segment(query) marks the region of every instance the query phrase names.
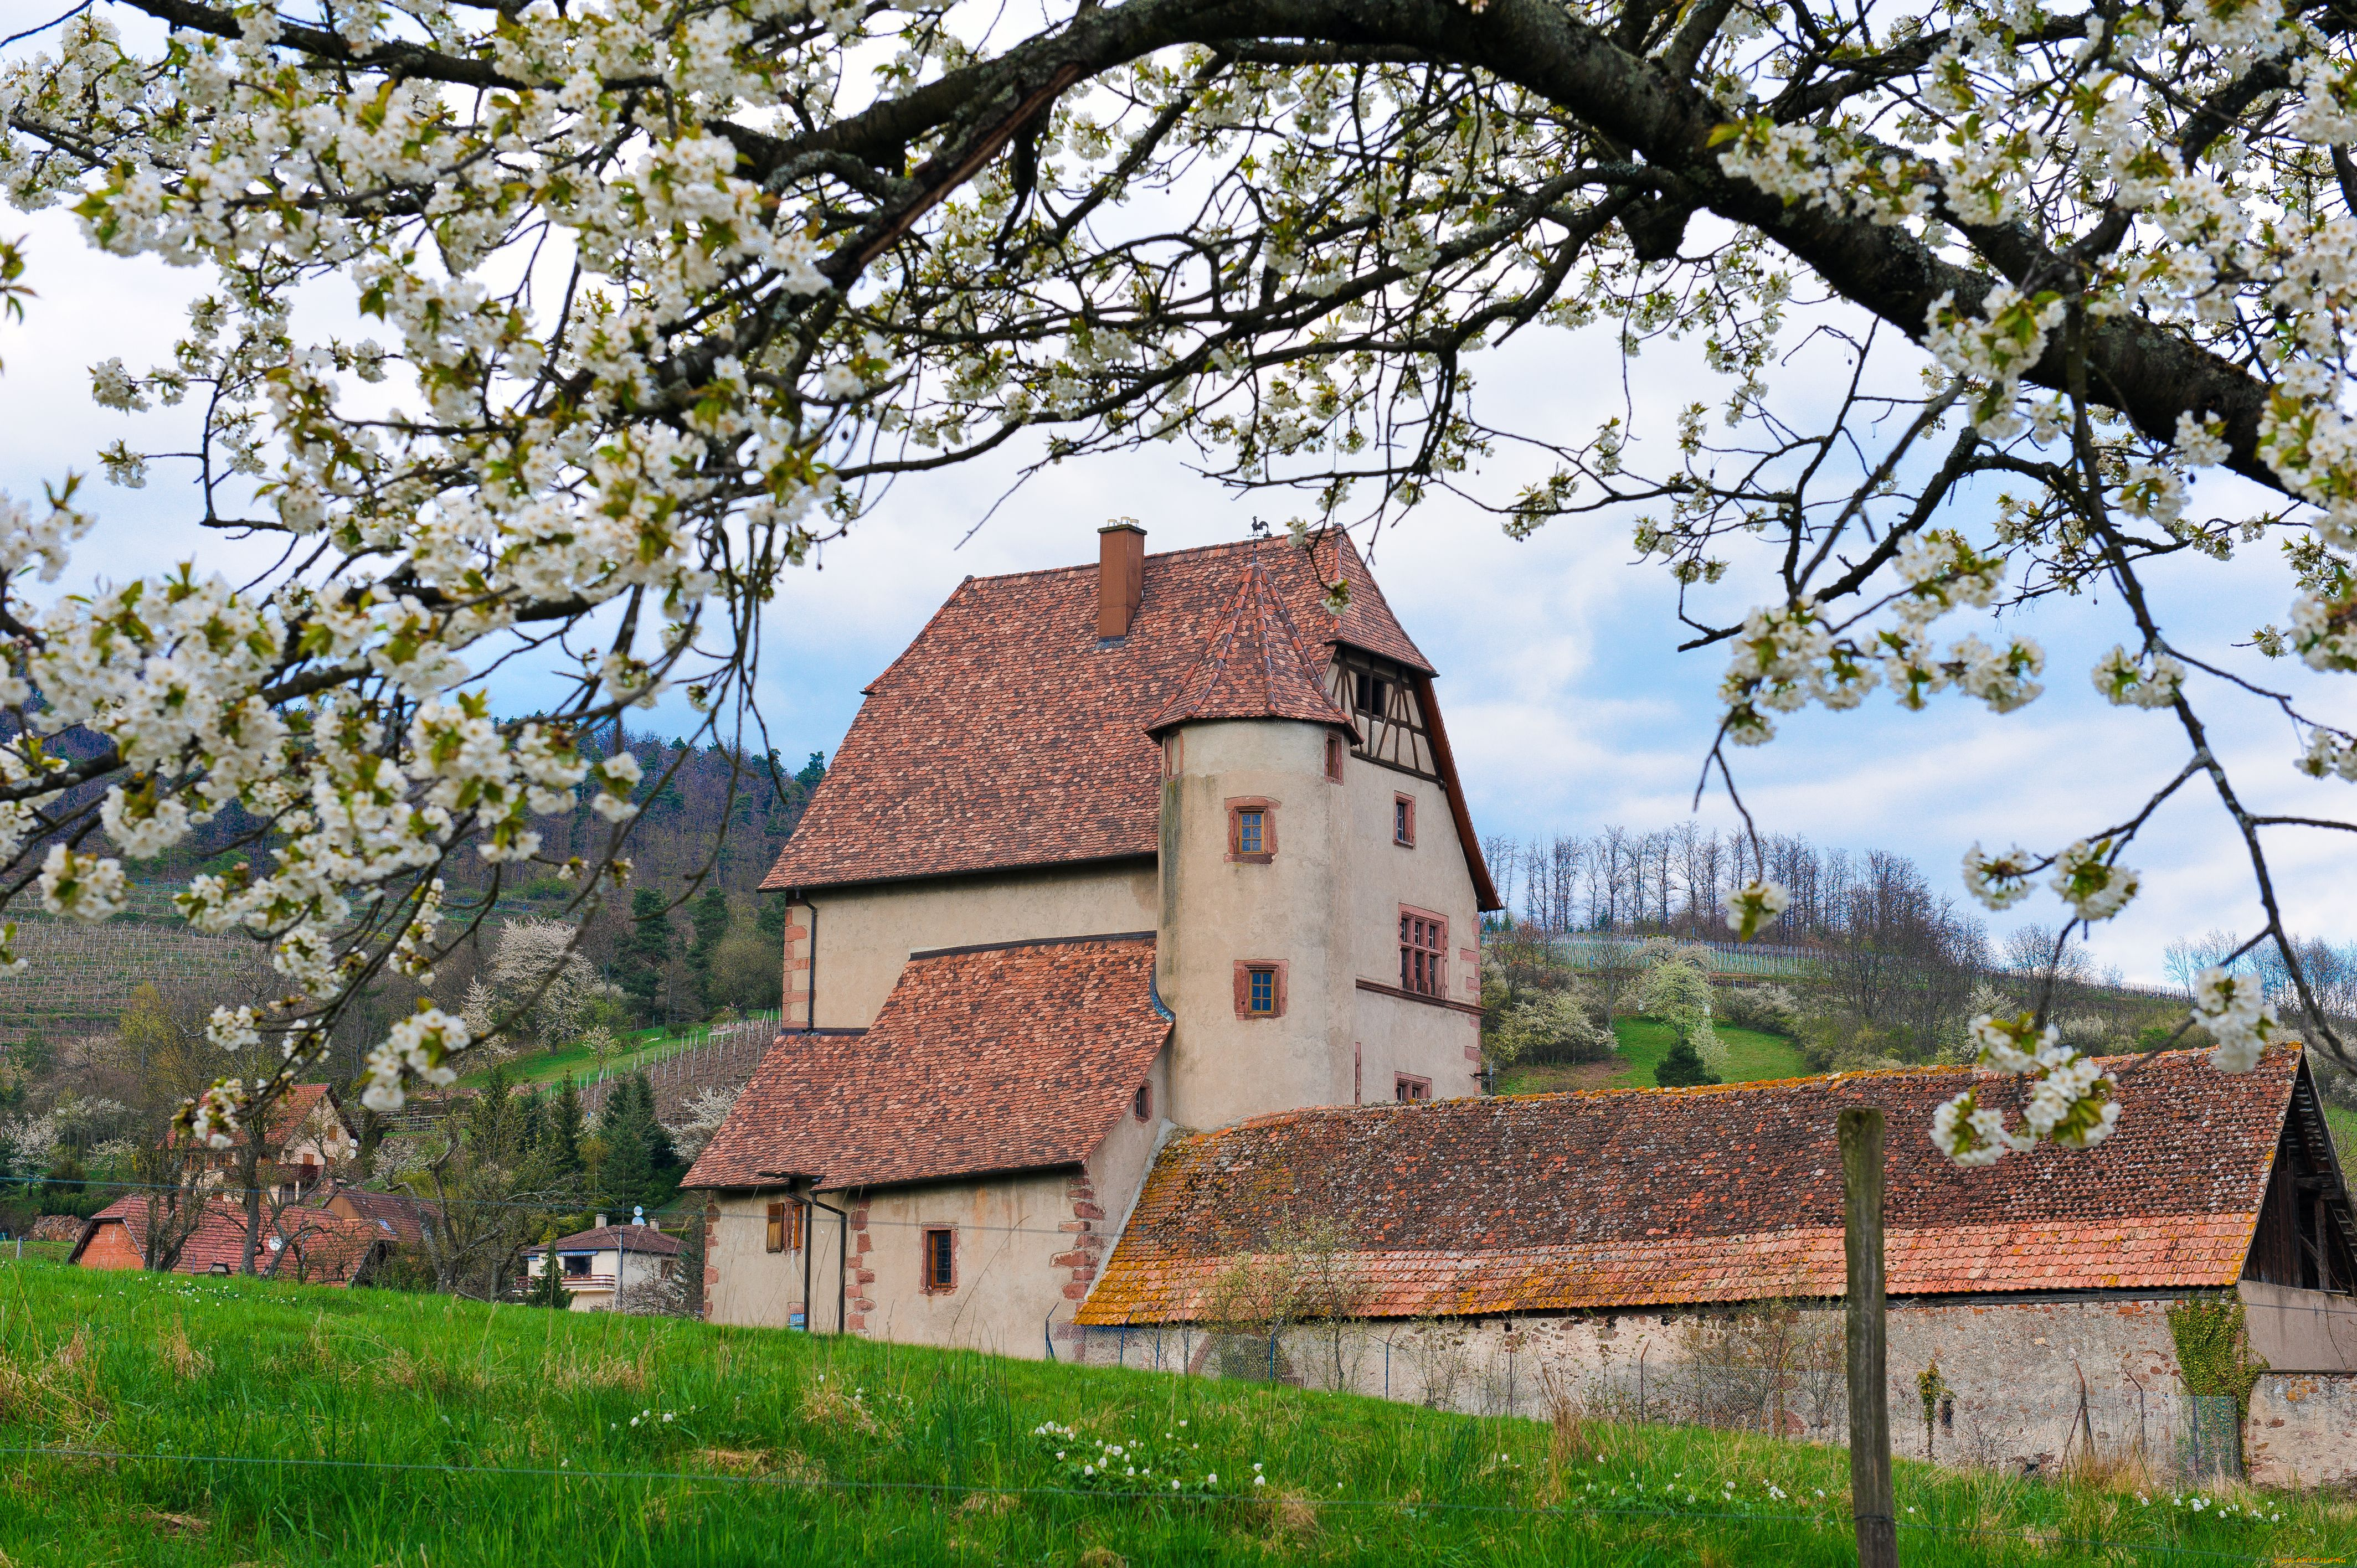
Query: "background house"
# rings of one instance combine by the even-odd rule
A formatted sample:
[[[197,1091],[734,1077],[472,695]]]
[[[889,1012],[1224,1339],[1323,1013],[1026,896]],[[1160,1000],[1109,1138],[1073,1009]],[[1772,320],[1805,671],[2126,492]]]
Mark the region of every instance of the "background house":
[[[573,1311],[615,1310],[626,1295],[663,1294],[681,1284],[682,1242],[644,1224],[642,1210],[628,1224],[610,1226],[601,1213],[595,1227],[525,1250],[522,1289],[554,1264],[569,1295]]]
[[[357,1132],[331,1087],[318,1082],[292,1085],[268,1110],[254,1178],[277,1202],[290,1202],[307,1194],[360,1151]],[[187,1149],[184,1155],[205,1167],[198,1184],[209,1189],[238,1185],[249,1135],[241,1128],[229,1149]]]

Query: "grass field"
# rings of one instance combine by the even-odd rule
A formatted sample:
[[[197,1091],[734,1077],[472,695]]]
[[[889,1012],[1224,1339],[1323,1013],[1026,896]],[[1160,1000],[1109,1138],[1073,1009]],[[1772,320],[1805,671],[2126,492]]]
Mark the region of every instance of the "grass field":
[[[2352,1112],[2330,1101],[2325,1101],[2322,1107],[2345,1173],[2349,1172],[2351,1160],[2357,1159],[2357,1112]]]
[[[1535,1093],[1574,1089],[1654,1087],[1654,1068],[1675,1042],[1671,1027],[1646,1017],[1622,1017],[1613,1020],[1619,1047],[1616,1061],[1572,1066],[1537,1064],[1513,1069],[1501,1075],[1500,1093]],[[1717,1029],[1729,1054],[1728,1081],[1755,1081],[1807,1075],[1810,1070],[1798,1045],[1785,1037],[1738,1027],[1720,1026]]]
[[[1353,1563],[1610,1565],[1852,1563],[1842,1452],[1702,1431],[1453,1416],[1362,1398],[748,1330],[231,1280],[86,1273],[30,1262],[0,1268],[0,1552],[14,1564],[1043,1564]],[[1907,1561],[1964,1565],[2334,1558],[2357,1546],[2357,1517],[2346,1501],[2108,1487],[1942,1472],[1901,1462],[1898,1487]]]

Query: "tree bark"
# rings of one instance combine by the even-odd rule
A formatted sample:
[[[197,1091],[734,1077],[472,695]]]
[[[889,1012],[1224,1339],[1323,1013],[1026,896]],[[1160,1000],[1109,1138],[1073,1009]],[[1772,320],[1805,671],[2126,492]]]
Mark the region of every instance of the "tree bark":
[[[1839,1141],[1844,1165],[1847,1377],[1852,1502],[1861,1568],[1898,1568],[1888,1402],[1883,1236],[1884,1119],[1880,1110],[1853,1107],[1839,1113]]]

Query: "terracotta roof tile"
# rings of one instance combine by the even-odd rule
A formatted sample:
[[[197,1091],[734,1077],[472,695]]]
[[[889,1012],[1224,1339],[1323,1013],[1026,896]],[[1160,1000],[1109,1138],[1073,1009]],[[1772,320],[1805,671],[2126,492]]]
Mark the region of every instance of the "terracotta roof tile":
[[[387,1240],[375,1225],[304,1206],[281,1209],[274,1227],[282,1247],[270,1250],[268,1230],[255,1264],[259,1273],[316,1284],[348,1286],[376,1248]],[[241,1271],[247,1227],[242,1205],[224,1198],[208,1198],[195,1230],[189,1234],[171,1272],[183,1275]],[[122,1222],[135,1250],[144,1251],[149,1215],[149,1200],[136,1196],[117,1200],[85,1221],[72,1257],[76,1262],[102,1224]]]
[[[1330,1217],[1348,1230],[1347,1267],[1367,1293],[1369,1316],[1451,1315],[1838,1295],[1844,1274],[1836,1115],[1846,1105],[1878,1104],[1888,1113],[1887,1271],[1892,1294],[2228,1285],[2241,1274],[2298,1069],[2297,1052],[2284,1050],[2246,1076],[2220,1075],[2194,1052],[2125,1061],[2121,1131],[2091,1153],[2046,1149],[1974,1171],[1953,1166],[1927,1142],[1932,1109],[1973,1079],[1955,1069],[1863,1074],[1684,1090],[1618,1090],[1286,1113],[1172,1143],[1163,1153],[1079,1322],[1111,1324],[1190,1318],[1220,1270],[1281,1233],[1293,1218]],[[1982,1079],[1985,1101],[2018,1097],[2019,1081]]]
[[[608,1249],[624,1250],[635,1253],[674,1255],[683,1251],[683,1243],[652,1227],[625,1224],[598,1227],[556,1239],[551,1245],[560,1251],[594,1251]],[[526,1255],[537,1256],[545,1249],[540,1244],[526,1249]]]
[[[422,1244],[426,1225],[440,1223],[440,1212],[436,1205],[407,1194],[373,1190],[337,1182],[316,1193],[311,1200],[315,1207],[327,1208],[340,1197],[359,1218],[376,1225],[382,1232],[407,1245]]]
[[[1248,559],[1226,624],[1207,646],[1200,662],[1183,682],[1177,696],[1147,723],[1147,732],[1154,735],[1191,720],[1279,718],[1330,725],[1355,732],[1355,727],[1328,694],[1321,677],[1324,660],[1314,665],[1258,557]]]
[[[767,1054],[728,1118],[683,1180],[690,1188],[772,1187],[788,1175],[816,1176],[824,1189],[876,1186],[1076,1164],[1086,1157],[1124,1110],[1167,1037],[1170,1021],[1151,993],[1155,945],[1149,936],[1092,938],[944,951],[911,957],[872,1027],[860,1036],[783,1035]]]
[[[1178,697],[1233,616],[1239,580],[1256,564],[1301,640],[1314,652],[1338,641],[1368,650],[1428,674],[1431,668],[1400,627],[1347,535],[1328,534],[1308,552],[1285,540],[1257,541],[1146,556],[1140,605],[1125,639],[1099,646],[1095,565],[967,580],[941,607],[913,642],[879,677],[763,887],[799,888],[1155,854],[1158,847],[1159,756],[1147,725]],[[1323,607],[1338,569],[1350,602],[1339,618]]]

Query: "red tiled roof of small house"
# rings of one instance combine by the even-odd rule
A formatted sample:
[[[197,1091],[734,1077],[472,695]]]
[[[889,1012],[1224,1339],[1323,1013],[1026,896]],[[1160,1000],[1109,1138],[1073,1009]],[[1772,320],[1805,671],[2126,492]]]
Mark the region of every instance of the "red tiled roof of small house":
[[[866,689],[867,699],[763,887],[802,890],[914,877],[1154,855],[1158,848],[1160,757],[1147,727],[1188,689],[1215,641],[1234,624],[1239,588],[1255,564],[1308,650],[1348,643],[1429,676],[1432,669],[1398,623],[1348,536],[1329,532],[1308,551],[1284,540],[1256,541],[1145,556],[1141,598],[1126,636],[1107,643],[1097,637],[1099,565],[969,579],[943,604],[908,649]],[[1349,603],[1338,618],[1326,608],[1329,584],[1347,584]],[[1488,886],[1474,846],[1466,847],[1478,886]]]
[[[388,1239],[374,1225],[308,1207],[282,1208],[274,1223],[265,1212],[264,1244],[257,1249],[256,1273],[286,1280],[339,1286],[350,1285]],[[242,1269],[246,1232],[246,1213],[234,1199],[210,1198],[183,1244],[171,1272],[181,1274],[235,1273]],[[122,1225],[132,1255],[145,1254],[151,1207],[148,1198],[135,1196],[117,1200],[85,1221],[70,1261],[79,1263],[101,1230],[109,1224]],[[274,1232],[279,1246],[269,1246]]]
[[[1304,1245],[1305,1226],[1340,1225],[1337,1244],[1364,1316],[1464,1316],[1838,1295],[1843,1288],[1842,1180],[1835,1120],[1847,1105],[1878,1105],[1888,1115],[1887,1273],[1893,1295],[2230,1286],[2243,1271],[2300,1065],[2296,1050],[2276,1050],[2250,1075],[2222,1075],[2190,1051],[2118,1061],[2124,1112],[2118,1132],[2092,1152],[2043,1148],[1978,1170],[1954,1166],[1926,1138],[1933,1107],[1975,1080],[1988,1102],[2018,1104],[2021,1083],[1951,1069],[1877,1072],[1689,1090],[1608,1090],[1286,1113],[1171,1143],[1157,1160],[1107,1267],[1076,1319],[1103,1325],[1193,1318],[1216,1276],[1243,1254]]]
[[[526,1256],[538,1256],[550,1246],[561,1251],[588,1251],[612,1250],[666,1256],[681,1253],[684,1244],[653,1227],[634,1224],[608,1224],[563,1237],[552,1242],[526,1248]]]
[[[859,1036],[787,1035],[768,1053],[729,1116],[683,1181],[690,1188],[774,1188],[788,1176],[815,1177],[825,1190],[1071,1165],[1083,1160],[1124,1111],[1168,1036],[1170,1021],[1151,993],[1155,946],[1149,935],[1029,942],[912,955],[872,1027]]]

